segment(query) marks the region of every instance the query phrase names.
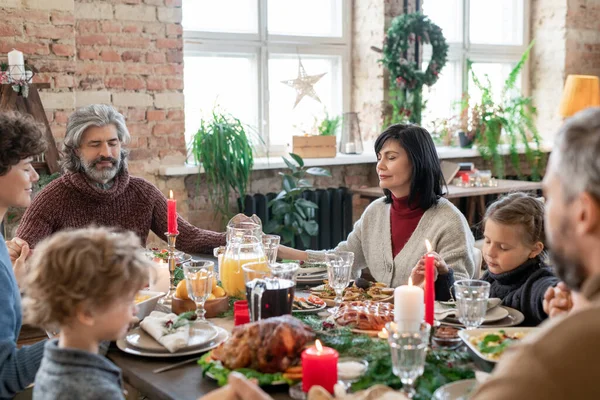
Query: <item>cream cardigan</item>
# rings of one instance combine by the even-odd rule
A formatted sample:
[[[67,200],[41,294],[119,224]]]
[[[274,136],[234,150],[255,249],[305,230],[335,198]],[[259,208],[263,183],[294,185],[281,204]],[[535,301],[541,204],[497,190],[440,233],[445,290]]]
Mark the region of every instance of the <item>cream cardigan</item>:
[[[451,202],[444,198],[440,198],[437,205],[433,206],[425,212],[412,235],[401,251],[392,260],[392,251],[390,209],[391,205],[384,202],[385,198],[380,198],[369,205],[361,217],[355,224],[346,241],[339,243],[335,250],[352,251],[355,255],[353,276],[359,276],[362,269],[368,268],[375,279],[392,287],[407,284],[413,268],[426,252],[425,239],[429,239],[434,249],[454,271],[455,280],[472,278],[475,270],[474,255],[474,238],[465,218],[462,214]],[[317,260],[322,258],[322,252],[308,251],[309,260]]]

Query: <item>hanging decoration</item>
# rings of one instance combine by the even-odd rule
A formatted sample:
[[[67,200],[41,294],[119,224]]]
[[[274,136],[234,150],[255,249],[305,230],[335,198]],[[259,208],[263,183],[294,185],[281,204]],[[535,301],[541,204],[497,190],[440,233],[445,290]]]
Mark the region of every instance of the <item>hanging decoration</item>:
[[[306,96],[308,96],[320,103],[322,103],[313,87],[326,73],[319,74],[315,75],[307,75],[302,63],[302,62],[299,56],[298,59],[299,63],[298,68],[298,78],[288,80],[280,81],[296,90],[296,100],[293,109],[297,106],[300,101]]]
[[[435,24],[426,16],[418,12],[400,15],[393,20],[384,41],[382,64],[389,70],[392,87],[396,90],[391,90],[390,97],[394,112],[392,118],[397,120],[408,119],[412,122],[421,123],[422,99],[422,89],[424,85],[431,86],[438,80],[439,75],[447,60],[448,45],[439,26]],[[431,60],[425,71],[421,71],[418,62],[408,60],[408,51],[410,47],[414,48],[416,43],[421,44],[430,44],[432,48]],[[414,54],[418,58],[420,54]]]

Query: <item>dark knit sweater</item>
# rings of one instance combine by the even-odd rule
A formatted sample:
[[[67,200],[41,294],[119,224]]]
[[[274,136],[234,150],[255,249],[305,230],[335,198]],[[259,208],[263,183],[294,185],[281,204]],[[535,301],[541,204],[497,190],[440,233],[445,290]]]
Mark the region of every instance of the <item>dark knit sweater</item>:
[[[514,308],[522,312],[525,316],[525,320],[522,326],[536,326],[546,319],[547,315],[544,311],[542,306],[544,295],[547,289],[556,285],[560,281],[554,275],[551,269],[542,261],[538,257],[530,260],[513,270],[499,274],[495,274],[488,271],[483,275],[482,280],[489,282],[491,284],[490,291],[490,297],[501,298],[503,305]]]
[[[19,225],[16,236],[28,242],[31,247],[35,247],[40,241],[55,232],[70,228],[81,228],[91,225],[114,227],[132,231],[138,235],[144,246],[150,230],[166,242],[165,233],[167,229],[167,202],[165,196],[151,183],[141,178],[130,176],[125,170],[115,177],[113,185],[105,191],[87,179],[83,173],[69,173],[49,183],[34,199]],[[213,248],[225,244],[225,235],[223,234],[197,228],[178,216],[179,235],[176,242],[177,249],[190,253],[212,254]]]

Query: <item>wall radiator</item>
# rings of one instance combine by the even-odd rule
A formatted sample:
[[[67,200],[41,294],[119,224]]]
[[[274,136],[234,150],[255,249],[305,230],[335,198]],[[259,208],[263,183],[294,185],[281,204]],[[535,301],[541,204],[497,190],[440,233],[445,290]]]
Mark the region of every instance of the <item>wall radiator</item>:
[[[303,192],[302,197],[315,203],[320,207],[315,210],[315,219],[319,225],[319,231],[317,236],[311,238],[310,250],[319,250],[332,249],[340,242],[346,239],[353,228],[352,209],[352,193],[348,188],[342,187],[336,188],[309,190]],[[244,213],[249,216],[255,214],[262,220],[263,226],[267,224],[270,218],[270,213],[267,206],[269,201],[276,197],[276,193],[265,194],[246,195],[244,207]],[[302,241],[298,238],[296,241],[296,248],[303,249]]]

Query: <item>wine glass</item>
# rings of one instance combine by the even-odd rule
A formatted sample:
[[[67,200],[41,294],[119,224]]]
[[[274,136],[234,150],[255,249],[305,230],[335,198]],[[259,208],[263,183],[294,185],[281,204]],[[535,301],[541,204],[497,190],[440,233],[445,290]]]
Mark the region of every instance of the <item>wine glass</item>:
[[[205,317],[205,310],[204,305],[212,290],[214,275],[214,262],[210,261],[191,261],[184,264],[183,268],[189,297],[196,303],[196,310],[197,320],[201,322],[208,322]]]
[[[328,276],[328,284],[336,292],[335,303],[335,307],[330,309],[330,313],[335,313],[338,311],[343,299],[343,293],[350,281],[352,269],[352,263],[348,263],[343,257],[334,252],[326,253],[326,260]]]
[[[490,287],[490,283],[485,281],[468,279],[456,281],[454,285],[457,310],[459,321],[465,326],[467,330],[474,329],[480,326],[484,321],[487,310],[487,305],[489,297]]]
[[[415,394],[414,383],[424,372],[425,361],[430,333],[430,325],[424,322],[421,323],[417,329],[405,329],[402,325],[391,322],[385,325],[388,332],[388,342],[391,350],[393,372],[401,381],[403,385],[402,391],[408,398],[412,398]]]

